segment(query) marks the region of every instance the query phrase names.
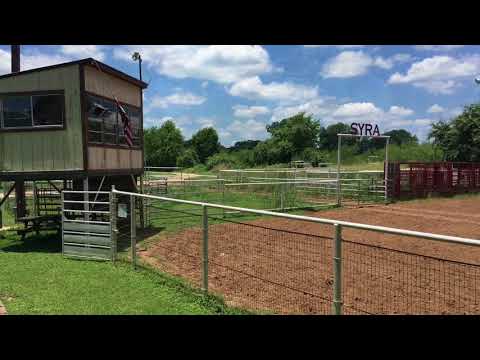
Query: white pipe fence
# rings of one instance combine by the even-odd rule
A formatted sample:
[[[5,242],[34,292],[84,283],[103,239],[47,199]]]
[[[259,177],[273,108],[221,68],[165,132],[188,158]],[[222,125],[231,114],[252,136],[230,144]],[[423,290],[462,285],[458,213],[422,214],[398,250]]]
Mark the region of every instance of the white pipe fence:
[[[114,203],[116,197],[123,196],[127,196],[133,205],[135,198],[149,199],[172,204],[181,204],[195,206],[202,210],[202,220],[203,235],[201,257],[202,288],[207,292],[209,288],[209,279],[208,275],[209,269],[209,236],[208,209],[220,209],[224,211],[237,212],[259,215],[288,220],[295,220],[319,224],[332,225],[333,253],[331,258],[333,266],[332,272],[333,276],[332,296],[330,297],[332,306],[332,314],[343,314],[342,262],[344,258],[342,251],[343,242],[342,235],[343,228],[347,228],[394,235],[418,238],[436,242],[441,242],[459,245],[466,245],[476,247],[480,247],[480,240],[468,238],[430,233],[382,226],[372,225],[339,220],[281,213],[270,211],[237,207],[211,203],[177,199],[173,198],[125,192],[112,189],[112,196]],[[132,249],[132,259],[135,266],[136,263],[134,249]],[[136,237],[134,229],[131,232],[132,239]],[[135,240],[132,240],[132,246],[135,247]],[[111,216],[116,216],[115,209]]]

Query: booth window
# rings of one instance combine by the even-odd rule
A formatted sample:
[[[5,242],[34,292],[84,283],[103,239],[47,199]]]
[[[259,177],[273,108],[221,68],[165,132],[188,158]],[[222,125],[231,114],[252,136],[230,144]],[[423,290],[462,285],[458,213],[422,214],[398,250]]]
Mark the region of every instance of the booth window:
[[[123,105],[124,108],[130,120],[132,130],[133,138],[133,146],[141,146],[141,113],[140,109],[127,105]],[[123,128],[123,124],[121,122],[121,118],[119,115],[119,119],[121,126],[119,126],[119,143],[122,145],[127,145]]]
[[[63,107],[64,99],[63,95],[33,95],[32,98],[32,106],[33,120],[34,126],[59,126],[63,125],[63,113],[64,115]]]
[[[24,129],[52,127],[54,128],[63,127],[64,121],[64,96],[60,94],[36,94],[34,95],[0,95],[0,126],[4,129]]]
[[[88,129],[89,137],[89,143],[111,145],[128,146],[125,140],[122,121],[115,101],[87,94]],[[140,128],[141,110],[138,108],[122,104],[131,121],[134,136],[133,140],[134,146],[141,146]]]

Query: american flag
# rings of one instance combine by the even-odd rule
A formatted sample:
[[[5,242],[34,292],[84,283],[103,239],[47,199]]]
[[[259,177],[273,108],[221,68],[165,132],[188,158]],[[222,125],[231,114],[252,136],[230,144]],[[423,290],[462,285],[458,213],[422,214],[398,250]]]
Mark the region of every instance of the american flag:
[[[133,147],[133,134],[130,120],[126,112],[122,106],[120,104],[116,98],[115,99],[116,103],[119,109],[123,125],[124,132],[126,141],[129,147]]]

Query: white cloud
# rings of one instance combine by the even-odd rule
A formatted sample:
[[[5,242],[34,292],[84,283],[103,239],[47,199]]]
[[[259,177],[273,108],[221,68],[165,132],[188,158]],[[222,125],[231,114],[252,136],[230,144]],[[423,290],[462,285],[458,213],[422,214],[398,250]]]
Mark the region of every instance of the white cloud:
[[[10,52],[5,51],[1,49],[0,50],[0,74],[5,74],[10,72],[11,70],[11,57]]]
[[[347,78],[365,74],[373,62],[370,56],[361,51],[345,51],[330,59],[323,65],[321,73],[324,78]]]
[[[257,75],[256,77],[246,78],[235,83],[228,89],[229,95],[243,97],[250,99],[257,99],[274,101],[299,102],[316,98],[318,95],[318,88],[287,82],[273,82],[265,85]]]
[[[389,110],[389,113],[393,115],[401,116],[401,117],[405,116],[409,116],[413,114],[415,112],[411,109],[400,106],[391,106]]]
[[[62,45],[60,51],[64,54],[70,57],[82,58],[86,58],[91,57],[97,60],[102,61],[104,60],[106,56],[102,46],[96,45]]]
[[[381,113],[381,110],[374,105],[373,103],[369,102],[363,102],[359,103],[350,103],[344,104],[338,107],[332,115],[335,117],[362,117],[371,115],[375,115]]]
[[[458,49],[464,47],[464,45],[415,45],[414,48],[418,50],[427,51],[450,51]]]
[[[70,61],[73,59],[59,55],[55,54],[44,54],[36,52],[30,55],[22,54],[21,59],[21,70],[26,70],[53,65]]]
[[[332,113],[334,105],[329,101],[334,98],[318,98],[301,104],[290,106],[279,106],[274,109],[272,114],[271,121],[279,121],[286,118],[290,117],[302,112],[307,114],[316,118],[320,118]]]
[[[201,83],[201,87],[203,88],[207,88],[209,84],[209,82],[208,81],[204,81]]]
[[[170,116],[160,117],[162,118],[150,117],[148,116],[144,118],[144,125],[146,128],[155,126],[159,127],[160,126],[165,122],[169,120],[174,121],[174,118]]]
[[[115,49],[113,54],[115,58],[131,62],[131,54],[135,51],[140,52],[145,64],[160,74],[175,78],[193,78],[227,84],[249,77],[271,72],[275,70],[268,53],[262,46],[242,45],[161,45],[156,46],[150,45],[143,46],[127,46]]]
[[[225,128],[220,130],[219,133],[222,137],[222,134],[232,145],[235,141],[244,140],[253,140],[257,139],[261,140],[266,138],[267,136],[266,126],[263,122],[252,119],[246,121],[242,120],[235,120]]]
[[[209,127],[213,127],[216,125],[216,121],[214,119],[203,117],[199,118],[194,121],[201,126],[203,128]]]
[[[393,84],[405,84],[410,83],[414,86],[422,88],[434,94],[450,94],[460,85],[459,81],[466,78],[470,78],[480,72],[480,55],[474,55],[458,59],[447,56],[436,56],[424,59],[418,62],[412,64],[405,74],[395,73],[389,78],[388,83]]]
[[[165,109],[172,105],[191,106],[197,106],[203,104],[206,100],[206,98],[189,92],[183,92],[179,91],[168,96],[162,97],[157,96],[152,98],[146,106],[146,111],[156,108],[161,108]]]
[[[383,69],[390,69],[393,67],[394,63],[392,59],[386,59],[382,57],[378,57],[374,59],[373,64],[374,65]]]
[[[394,62],[403,63],[409,62],[413,60],[414,60],[413,56],[409,54],[405,53],[398,53],[400,54],[393,55],[391,58]]]
[[[397,54],[389,58],[377,57],[372,57],[368,54],[362,51],[345,51],[330,59],[323,65],[320,75],[326,78],[347,78],[364,75],[368,72],[369,68],[375,66],[384,69],[390,69],[397,63],[405,62],[412,59],[406,54]]]
[[[441,106],[437,104],[434,104],[427,109],[427,113],[434,114],[435,114],[441,119],[448,119],[453,118],[461,114],[463,110],[461,107],[447,108]]]
[[[418,119],[395,119],[385,124],[385,131],[396,129],[405,129],[409,131],[412,131],[416,133],[421,137],[427,133],[428,133],[431,123],[434,122],[432,119],[426,118],[422,118]]]
[[[270,113],[270,109],[268,107],[262,106],[252,106],[237,105],[233,106],[234,116],[244,118],[254,118],[259,115],[264,115]]]
[[[36,49],[34,50],[22,51],[21,56],[21,70],[29,70],[35,68],[44,67],[61,63],[72,61],[72,58],[58,54],[43,53]],[[0,49],[0,74],[5,74],[11,72],[11,56],[10,51],[7,51]]]
[[[458,116],[459,115],[463,112],[463,109],[461,107],[458,107],[451,109],[447,112],[449,116],[454,117]]]
[[[445,109],[439,105],[438,104],[434,104],[426,111],[429,113],[440,113],[445,112]]]
[[[430,119],[426,118],[424,119],[417,119],[413,120],[414,125],[430,125],[433,121]]]
[[[220,142],[223,144],[230,145],[231,141],[230,137],[231,139],[232,134],[227,130],[221,128],[217,130],[218,136],[219,134]]]

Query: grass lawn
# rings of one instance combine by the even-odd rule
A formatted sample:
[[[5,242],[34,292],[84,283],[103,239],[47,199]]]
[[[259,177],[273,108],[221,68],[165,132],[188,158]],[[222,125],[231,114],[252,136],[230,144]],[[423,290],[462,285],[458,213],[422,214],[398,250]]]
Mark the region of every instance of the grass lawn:
[[[0,297],[9,314],[246,314],[245,311],[227,307],[220,298],[212,296],[204,296],[201,291],[192,288],[181,280],[160,273],[148,268],[141,268],[135,271],[129,264],[118,262],[115,266],[110,262],[101,262],[66,259],[61,254],[61,243],[54,235],[30,236],[23,242],[15,235],[3,233],[4,238],[0,237]]]

